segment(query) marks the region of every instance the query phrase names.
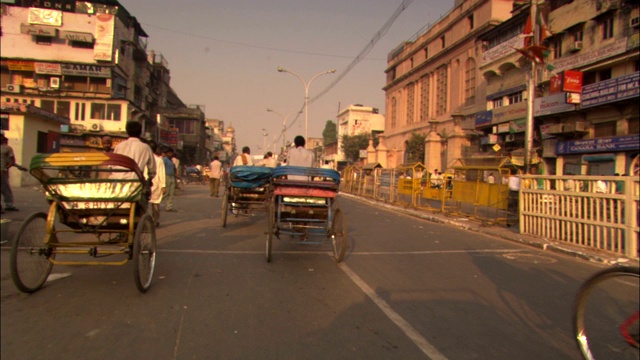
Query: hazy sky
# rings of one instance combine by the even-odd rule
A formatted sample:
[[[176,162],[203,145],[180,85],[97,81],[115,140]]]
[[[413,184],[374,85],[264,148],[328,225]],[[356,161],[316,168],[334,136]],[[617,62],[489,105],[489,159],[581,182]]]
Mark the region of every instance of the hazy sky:
[[[281,67],[296,73],[307,82],[315,75],[326,70],[337,69],[337,73],[319,76],[308,86],[311,99],[328,87],[349,65],[397,10],[403,0],[173,0],[120,0],[121,4],[138,19],[148,36],[148,49],[161,53],[169,63],[172,87],[186,104],[205,105],[205,117],[220,119],[236,128],[237,146],[251,146],[253,155],[263,153],[264,138],[262,128],[266,129],[268,150],[273,150],[272,144],[282,131],[283,117],[292,114],[289,124],[294,121],[296,112],[304,105],[305,89],[302,82],[293,75],[276,71]],[[385,114],[384,94],[386,59],[390,51],[453,8],[453,0],[413,0],[368,55],[327,93],[309,105],[309,137],[321,137],[327,119],[335,121],[338,110],[352,104],[376,107]],[[304,113],[287,129],[287,140],[305,132]],[[269,107],[282,115],[266,112]]]

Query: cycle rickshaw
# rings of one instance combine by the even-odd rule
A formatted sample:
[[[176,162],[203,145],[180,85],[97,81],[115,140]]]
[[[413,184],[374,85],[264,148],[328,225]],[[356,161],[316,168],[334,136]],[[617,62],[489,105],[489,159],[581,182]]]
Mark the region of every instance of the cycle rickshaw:
[[[146,292],[151,284],[156,258],[156,236],[153,218],[147,209],[149,186],[137,164],[129,157],[116,154],[96,153],[71,153],[39,154],[33,157],[30,166],[30,172],[43,186],[49,206],[48,213],[41,212],[33,213],[23,222],[12,245],[10,263],[12,280],[21,292],[31,293],[40,289],[47,279],[54,265],[123,265],[132,259],[135,283],[139,291]],[[88,255],[90,259],[78,259],[75,255]]]
[[[266,253],[267,262],[271,261],[272,246],[273,238],[283,239],[285,235],[289,241],[297,244],[320,245],[330,239],[332,247],[334,260],[339,263],[344,257],[347,246],[346,242],[347,236],[344,216],[336,201],[340,180],[340,175],[336,170],[317,168],[311,168],[292,166],[282,166],[274,169],[272,182],[274,198],[269,202],[269,210],[267,226]]]
[[[226,185],[222,200],[222,207],[221,211],[222,219],[222,228],[226,227],[227,219],[229,212],[237,217],[241,215],[249,215],[255,210],[267,210],[268,201],[272,198],[272,188],[270,184],[274,168],[253,166],[235,166],[230,169],[229,181]]]

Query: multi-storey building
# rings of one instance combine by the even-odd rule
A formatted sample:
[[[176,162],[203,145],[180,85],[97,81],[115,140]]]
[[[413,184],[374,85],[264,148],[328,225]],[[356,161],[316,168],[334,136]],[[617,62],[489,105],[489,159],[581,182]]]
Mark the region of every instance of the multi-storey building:
[[[345,156],[342,147],[342,139],[343,135],[352,136],[364,134],[371,136],[376,136],[384,132],[385,120],[383,115],[379,114],[379,109],[359,104],[352,104],[339,111],[337,117],[337,143],[333,146],[328,147],[325,151],[324,158],[324,162],[333,168],[340,169],[346,164]]]
[[[33,2],[23,1],[14,5],[2,4],[2,60],[0,81],[2,85],[2,102],[27,103],[71,120],[72,128],[81,130],[70,134],[83,136],[83,132],[123,132],[125,122],[131,119],[140,120],[147,128],[155,126],[156,120],[149,117],[148,80],[152,71],[146,53],[146,34],[135,18],[115,1],[75,2]],[[92,137],[87,135],[85,143],[93,145]],[[68,145],[61,139],[63,146]]]
[[[385,133],[380,138],[386,148],[387,166],[393,167],[406,161],[407,156],[406,145],[413,132],[426,135],[424,164],[431,170],[445,168],[464,155],[475,137],[474,125],[476,113],[485,109],[485,83],[478,77],[478,64],[482,55],[482,44],[477,38],[511,16],[513,1],[503,0],[456,0],[453,9],[417,37],[403,43],[388,55],[387,80],[385,87],[386,99]]]
[[[622,1],[613,1],[596,3],[586,0],[552,0],[540,9],[551,35],[542,44],[549,48],[548,64],[553,65],[553,70],[538,65],[535,73],[537,79],[532,118],[534,133],[531,158],[534,163],[540,162],[537,172],[547,174],[571,174],[598,175],[631,174],[637,168],[639,139],[638,73],[638,4]],[[483,55],[480,70],[487,84],[486,111],[477,114],[476,129],[482,133],[480,154],[496,156],[510,156],[514,165],[523,165],[528,91],[525,85],[530,66],[515,49],[523,48],[523,28],[530,11],[526,3],[513,17],[482,37],[486,50]]]

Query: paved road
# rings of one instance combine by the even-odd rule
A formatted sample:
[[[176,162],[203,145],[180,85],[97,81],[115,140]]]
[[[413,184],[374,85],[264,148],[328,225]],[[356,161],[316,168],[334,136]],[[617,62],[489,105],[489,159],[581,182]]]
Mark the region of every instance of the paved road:
[[[177,213],[162,212],[158,234],[159,253],[154,280],[149,293],[141,294],[135,288],[131,264],[117,267],[54,267],[53,273],[62,274],[33,295],[18,293],[10,279],[7,246],[2,247],[1,288],[1,359],[464,359],[579,359],[570,334],[571,301],[581,281],[603,265],[444,224],[427,221],[345,197],[339,199],[349,225],[349,250],[343,264],[334,264],[327,247],[301,248],[276,239],[272,264],[264,259],[265,219],[261,213],[251,217],[229,218],[227,229],[220,228],[220,199],[208,197],[206,186],[189,185],[176,200]],[[11,231],[32,211],[46,209],[41,193],[26,187],[15,192],[22,211],[5,215],[14,220]]]

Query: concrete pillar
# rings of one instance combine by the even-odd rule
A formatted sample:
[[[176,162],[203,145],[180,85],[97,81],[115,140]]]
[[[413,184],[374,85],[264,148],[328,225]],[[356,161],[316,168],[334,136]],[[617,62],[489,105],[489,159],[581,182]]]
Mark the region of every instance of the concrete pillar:
[[[367,148],[367,163],[372,163],[376,162],[376,151],[373,145],[373,140],[371,137],[369,140],[369,144]]]
[[[430,131],[425,140],[425,153],[424,164],[426,168],[429,172],[433,172],[435,168],[436,169],[442,169],[441,163],[442,143],[442,138],[436,131],[436,123],[431,121],[430,127]]]
[[[385,145],[384,144],[384,137],[380,136],[382,137],[379,137],[379,143],[377,148],[376,149],[376,154],[377,162],[379,162],[383,168],[388,168],[388,151]]]

